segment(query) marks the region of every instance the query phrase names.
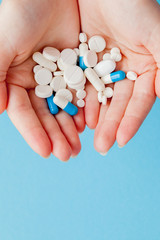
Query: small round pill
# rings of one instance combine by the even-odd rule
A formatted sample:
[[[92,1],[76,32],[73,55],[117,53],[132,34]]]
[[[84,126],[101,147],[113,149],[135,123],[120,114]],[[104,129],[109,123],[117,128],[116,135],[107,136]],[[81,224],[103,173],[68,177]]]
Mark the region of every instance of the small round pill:
[[[111,59],[115,61],[116,62],[118,62],[122,60],[122,55],[119,53],[112,53],[111,55]]]
[[[66,99],[70,102],[72,102],[73,98],[73,96],[72,92],[67,89],[61,89],[56,92],[56,96],[64,97]]]
[[[52,61],[55,62],[59,59],[60,55],[60,51],[58,49],[51,47],[45,47],[43,50],[43,56],[47,59]]]
[[[134,81],[136,80],[138,76],[136,75],[138,74],[132,71],[128,71],[126,75],[127,79]]]
[[[102,97],[102,104],[105,105],[107,104],[107,98],[104,94]]]
[[[65,89],[66,87],[66,82],[65,82],[63,77],[61,76],[57,76],[53,78],[50,84],[50,85],[55,92],[56,92],[60,89]]]
[[[91,37],[88,42],[88,43],[90,50],[97,52],[101,52],[105,49],[106,45],[106,42],[104,38],[100,36],[96,35],[96,36]]]
[[[100,104],[102,101],[103,93],[104,92],[100,91],[98,93],[98,100]]]
[[[111,49],[110,52],[111,54],[116,53],[120,53],[120,49],[117,47],[115,47]]]
[[[80,33],[79,35],[79,39],[81,43],[87,42],[87,35],[84,33]]]
[[[77,98],[80,99],[84,99],[86,96],[86,91],[81,89],[77,91],[76,94]]]
[[[85,105],[85,103],[83,99],[79,99],[77,102],[77,106],[81,108],[83,108]]]
[[[54,76],[63,76],[64,75],[64,71],[55,71],[54,74]]]
[[[35,73],[36,73],[41,69],[43,68],[41,67],[43,66],[38,65],[34,66],[33,71]]]
[[[77,55],[75,51],[71,49],[67,48],[68,49],[64,49],[61,53],[61,59],[62,63],[71,65],[75,65],[77,62]]]
[[[97,63],[98,59],[97,55],[95,51],[88,50],[88,52],[87,50],[83,58],[84,64],[88,67],[95,67]]]
[[[40,98],[47,98],[51,96],[53,92],[52,88],[48,85],[42,86],[44,85],[38,85],[37,87],[36,85],[35,92],[36,96],[38,96]]]
[[[35,77],[35,81],[40,85],[46,85],[50,83],[52,79],[52,74],[48,69],[44,68],[41,69],[36,73],[34,77]]]
[[[111,60],[111,54],[109,53],[105,53],[103,56],[103,60]]]
[[[109,87],[108,88],[107,86],[103,92],[104,96],[108,97],[106,98],[111,98],[113,95],[113,89]]]

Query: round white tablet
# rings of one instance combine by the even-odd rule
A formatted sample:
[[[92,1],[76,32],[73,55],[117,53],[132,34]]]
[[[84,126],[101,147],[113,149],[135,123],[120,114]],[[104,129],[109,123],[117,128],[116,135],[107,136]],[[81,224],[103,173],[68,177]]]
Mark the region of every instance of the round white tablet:
[[[104,91],[103,90],[103,94],[108,98],[111,98],[113,95],[113,89],[109,87],[106,87]]]
[[[36,73],[34,77],[36,82],[40,85],[46,85],[50,83],[52,79],[52,74],[48,69],[44,68],[41,69]]]
[[[84,99],[86,96],[86,91],[81,89],[77,91],[76,94],[77,98],[80,99]]]
[[[94,36],[89,39],[88,43],[90,50],[97,52],[102,52],[104,50],[106,46],[106,42],[104,38],[100,36],[96,35],[98,36]]]
[[[81,43],[87,42],[87,37],[86,33],[80,33],[79,35],[79,39]]]
[[[71,65],[75,65],[77,62],[77,55],[75,51],[71,49],[67,48],[68,49],[64,49],[61,53],[61,59],[62,63]]]
[[[80,99],[77,101],[77,106],[81,108],[82,108],[86,105],[85,104],[84,100]]]
[[[103,56],[103,60],[111,60],[111,54],[109,53],[105,53]]]
[[[111,59],[115,61],[116,62],[118,62],[122,60],[122,55],[119,53],[112,53],[111,55]]]
[[[41,67],[43,66],[38,65],[34,66],[33,71],[35,73],[36,73],[41,69],[43,68]]]
[[[73,96],[72,92],[67,89],[61,89],[56,92],[56,96],[64,97],[66,99],[70,102],[72,102],[73,98]]]
[[[128,71],[126,76],[127,78],[128,79],[134,81],[136,80],[138,76],[136,75],[138,74],[132,71]]]
[[[104,92],[100,91],[98,93],[98,100],[100,104],[102,101],[103,93]]]
[[[110,52],[111,54],[116,53],[120,54],[118,53],[120,53],[120,49],[117,47],[115,47],[111,49]]]
[[[99,62],[94,68],[95,71],[99,77],[103,77],[109,74],[113,71],[115,70],[116,66],[116,65],[115,61],[111,60],[103,60]]]
[[[84,78],[84,74],[82,69],[79,67],[74,65],[70,65],[66,68],[65,69],[64,74],[64,78],[66,82],[68,85],[71,84],[78,84],[82,82],[83,82]]]
[[[107,97],[103,95],[102,98],[102,104],[105,105],[107,104]]]
[[[66,82],[65,82],[63,77],[61,76],[57,76],[53,78],[50,84],[50,85],[55,92],[56,92],[61,89],[65,89],[66,87]]]
[[[51,96],[53,92],[52,88],[48,85],[45,86],[39,85],[37,87],[36,85],[35,92],[36,96],[40,97],[41,98],[47,98]]]
[[[95,51],[88,50],[85,54],[83,58],[84,64],[88,67],[95,67],[95,66],[97,63],[98,59],[97,55]]]
[[[63,76],[64,75],[64,71],[55,71],[54,74],[54,76]]]
[[[52,61],[55,62],[59,59],[60,55],[60,51],[58,49],[51,47],[45,47],[43,50],[43,56],[47,59]]]

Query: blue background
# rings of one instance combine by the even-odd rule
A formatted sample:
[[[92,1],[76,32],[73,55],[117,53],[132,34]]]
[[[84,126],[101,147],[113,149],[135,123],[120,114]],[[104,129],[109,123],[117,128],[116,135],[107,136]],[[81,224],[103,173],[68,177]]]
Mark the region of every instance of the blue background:
[[[93,149],[93,138],[94,132],[87,129],[81,136],[82,146],[82,150],[78,157],[73,159],[66,163],[61,162],[52,156],[50,159],[43,159],[33,152],[28,146],[14,127],[5,113],[0,117],[0,240],[78,240],[136,240],[160,240],[160,149],[159,145],[160,139],[160,100],[157,100],[152,110],[137,134],[131,142],[123,148],[119,149],[116,143],[105,158],[101,156]]]

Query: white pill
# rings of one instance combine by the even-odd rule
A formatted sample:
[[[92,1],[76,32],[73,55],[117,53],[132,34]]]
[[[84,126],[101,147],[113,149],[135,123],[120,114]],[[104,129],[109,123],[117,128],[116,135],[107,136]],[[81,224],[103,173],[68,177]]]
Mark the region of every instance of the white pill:
[[[101,104],[102,101],[103,93],[104,92],[100,91],[98,93],[98,100]]]
[[[39,71],[41,68],[42,70],[42,66],[38,65],[36,65],[35,67],[34,65],[33,72],[35,73]]]
[[[82,83],[84,79],[84,75],[83,70],[79,67],[74,65],[70,65],[66,68],[65,69],[64,74],[64,78],[67,84],[70,86],[70,84],[72,85],[76,85]]]
[[[79,39],[81,43],[83,43],[87,42],[87,35],[84,33],[80,33],[79,35]]]
[[[111,54],[109,53],[105,53],[103,56],[103,60],[111,60]]]
[[[86,43],[81,43],[79,46],[79,52],[80,50],[79,56],[84,56],[85,54],[88,50],[88,44]]]
[[[66,66],[62,61],[60,57],[57,62],[58,69],[63,71],[65,68]]]
[[[61,59],[62,63],[71,65],[75,65],[77,62],[77,55],[75,51],[71,49],[67,48],[68,49],[64,49],[61,53]]]
[[[64,75],[64,71],[55,71],[54,74],[54,76],[63,76]]]
[[[117,47],[115,47],[111,49],[110,52],[111,54],[116,53],[120,54],[118,53],[120,53],[120,49]]]
[[[81,89],[77,91],[76,94],[77,98],[80,99],[84,99],[86,96],[86,91]]]
[[[65,89],[66,87],[66,82],[65,82],[63,77],[61,76],[57,76],[53,78],[50,84],[50,85],[55,92],[56,92],[61,89]]]
[[[127,78],[128,79],[134,81],[136,80],[138,76],[136,75],[138,74],[132,71],[128,71],[126,76]]]
[[[47,59],[52,61],[55,62],[59,59],[60,55],[60,51],[58,49],[51,47],[45,47],[43,50],[43,56]]]
[[[102,104],[105,105],[107,104],[107,98],[104,94],[102,97]]]
[[[115,61],[111,60],[103,60],[99,62],[94,68],[95,71],[99,77],[104,77],[104,76],[109,74],[115,70],[116,66],[116,65]]]
[[[103,92],[104,96],[108,97],[106,98],[111,98],[113,95],[113,89],[109,87],[108,88],[107,86]]]
[[[97,63],[98,59],[97,55],[95,51],[88,50],[84,55],[83,59],[84,63],[87,67],[95,67]]]
[[[105,86],[101,79],[99,78],[95,71],[91,68],[86,68],[88,69],[85,69],[84,73],[87,78],[92,85],[94,86],[97,91],[103,91],[105,88]]]
[[[66,99],[70,102],[72,102],[73,98],[73,94],[71,93],[72,92],[67,89],[61,89],[56,92],[56,96],[64,97]]]
[[[77,48],[72,49],[76,52],[77,56],[81,55],[80,54],[80,50]]]
[[[52,78],[52,74],[48,69],[44,68],[41,69],[36,73],[34,77],[36,82],[40,85],[47,85],[51,82]]]
[[[85,105],[85,103],[83,99],[79,99],[77,102],[77,106],[81,108],[83,108]]]
[[[43,67],[47,68],[48,69],[52,72],[56,71],[57,67],[57,65],[53,62],[52,61],[45,58],[40,52],[35,52],[37,53],[34,53],[32,57],[34,61]]]
[[[118,62],[122,60],[122,55],[119,53],[112,53],[111,55],[111,59],[115,61],[116,62]]]
[[[85,88],[86,79],[84,75],[84,79],[83,82],[79,84],[74,85],[73,84],[71,88],[75,89],[77,91]]]
[[[104,38],[100,36],[94,36],[90,38],[88,42],[88,43],[90,50],[92,50],[96,52],[101,52],[105,49],[106,45],[106,42]]]
[[[40,97],[41,98],[47,98],[51,96],[53,92],[52,88],[48,85],[45,86],[39,85],[37,87],[36,85],[35,92],[36,96]]]

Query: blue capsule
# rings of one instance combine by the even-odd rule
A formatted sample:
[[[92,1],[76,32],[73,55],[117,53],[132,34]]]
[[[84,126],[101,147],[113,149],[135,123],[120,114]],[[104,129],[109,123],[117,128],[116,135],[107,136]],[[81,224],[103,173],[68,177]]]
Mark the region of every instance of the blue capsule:
[[[59,111],[59,109],[57,105],[53,102],[54,95],[51,96],[47,98],[48,107],[50,111],[50,113],[54,115],[58,113]]]
[[[125,79],[126,75],[124,71],[116,71],[106,76],[101,78],[104,83],[107,84],[117,82],[122,80]]]
[[[78,112],[78,108],[70,102],[68,102],[68,103],[64,109],[62,109],[70,115],[73,116],[77,114]]]
[[[84,70],[88,67],[84,64],[83,57],[84,56],[79,56],[79,67],[83,70]]]

